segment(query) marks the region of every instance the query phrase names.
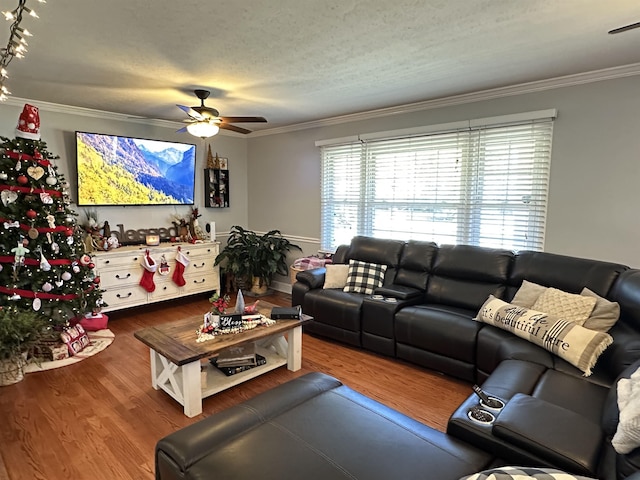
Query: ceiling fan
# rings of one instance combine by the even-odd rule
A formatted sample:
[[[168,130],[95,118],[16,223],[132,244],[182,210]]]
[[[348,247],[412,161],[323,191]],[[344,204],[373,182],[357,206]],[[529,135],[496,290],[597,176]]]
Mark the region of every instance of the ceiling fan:
[[[200,106],[189,107],[181,105],[176,105],[187,114],[190,118],[183,120],[189,124],[176,132],[183,132],[187,131],[193,135],[205,138],[210,137],[218,133],[220,128],[240,133],[247,134],[252,131],[232,124],[232,123],[251,122],[268,122],[264,117],[254,116],[220,116],[217,109],[205,106],[204,100],[210,96],[210,91],[199,89],[195,89],[194,93],[201,102]]]
[[[617,28],[608,31],[608,34],[615,34],[625,32],[636,28],[640,28],[640,22],[630,24]]]

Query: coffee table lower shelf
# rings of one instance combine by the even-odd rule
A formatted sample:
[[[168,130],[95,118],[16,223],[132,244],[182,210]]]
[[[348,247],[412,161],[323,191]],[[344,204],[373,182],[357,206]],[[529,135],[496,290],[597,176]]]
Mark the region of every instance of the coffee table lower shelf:
[[[251,369],[232,375],[228,376],[208,362],[201,365],[202,373],[206,373],[206,385],[201,385],[202,394],[202,398],[205,398],[244,382],[279,367],[287,364],[287,358],[280,355],[277,352],[257,346],[256,352],[266,358],[266,364],[257,366]]]

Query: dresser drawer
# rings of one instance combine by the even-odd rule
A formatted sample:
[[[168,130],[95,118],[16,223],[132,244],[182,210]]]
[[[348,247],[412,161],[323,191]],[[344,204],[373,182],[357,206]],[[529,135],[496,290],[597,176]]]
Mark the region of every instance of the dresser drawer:
[[[183,288],[184,293],[188,294],[213,290],[217,290],[219,287],[218,276],[218,272],[214,270],[200,274],[196,273],[195,274],[191,273],[184,277],[186,283]]]
[[[104,308],[104,311],[116,310],[121,308],[139,305],[147,303],[148,292],[145,289],[138,285],[131,285],[126,287],[116,288],[110,288],[103,292],[103,300],[107,303],[107,307]]]
[[[180,287],[172,281],[171,276],[160,276],[160,278],[157,274],[154,278],[154,282],[156,286],[155,291],[148,293],[149,300],[150,302],[157,301],[163,299],[170,298],[179,297],[181,293],[181,287]]]
[[[109,288],[118,288],[122,286],[138,284],[142,278],[143,268],[140,264],[132,268],[120,268],[98,269],[97,272],[101,279],[102,288],[108,289]]]
[[[93,260],[96,267],[99,270],[106,268],[112,268],[117,267],[130,268],[140,264],[143,258],[144,250],[139,252],[128,252],[118,255],[109,255],[99,254],[94,256]]]
[[[218,245],[216,244],[206,243],[208,244],[197,244],[191,245],[187,247],[182,247],[182,251],[190,260],[195,261],[197,257],[201,257],[205,256],[214,260],[218,253]]]

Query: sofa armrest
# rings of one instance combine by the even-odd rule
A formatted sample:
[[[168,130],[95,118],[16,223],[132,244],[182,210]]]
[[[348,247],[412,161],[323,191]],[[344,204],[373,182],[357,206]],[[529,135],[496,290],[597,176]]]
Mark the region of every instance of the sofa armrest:
[[[424,292],[417,288],[400,285],[392,284],[387,286],[383,286],[375,289],[374,293],[376,294],[394,298],[401,300],[405,300],[417,298],[423,295]]]
[[[572,411],[538,398],[519,393],[512,397],[498,416],[493,426],[492,432],[495,436],[546,459],[553,465],[562,469],[586,475],[596,475],[599,458],[599,454],[603,439],[603,434],[599,425]]]
[[[322,288],[324,284],[326,271],[326,267],[321,267],[313,269],[298,272],[296,275],[296,280],[305,284],[308,285],[309,289]]]

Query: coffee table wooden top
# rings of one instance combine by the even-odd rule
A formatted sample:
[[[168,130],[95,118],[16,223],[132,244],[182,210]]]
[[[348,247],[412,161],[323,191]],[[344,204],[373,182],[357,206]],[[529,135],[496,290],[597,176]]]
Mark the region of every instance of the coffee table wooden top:
[[[253,329],[234,334],[224,334],[200,343],[197,342],[197,332],[203,322],[203,314],[189,317],[156,326],[145,328],[134,333],[134,337],[175,364],[179,366],[204,358],[215,356],[223,349],[228,347],[258,340],[270,336],[285,332],[303,324],[313,318],[303,314],[302,319],[278,320],[272,326],[259,326]],[[274,305],[267,302],[260,301],[258,305],[258,311],[267,317]]]

